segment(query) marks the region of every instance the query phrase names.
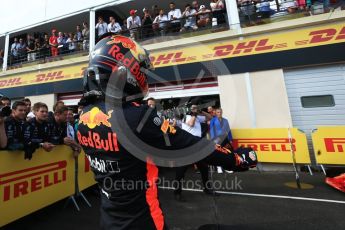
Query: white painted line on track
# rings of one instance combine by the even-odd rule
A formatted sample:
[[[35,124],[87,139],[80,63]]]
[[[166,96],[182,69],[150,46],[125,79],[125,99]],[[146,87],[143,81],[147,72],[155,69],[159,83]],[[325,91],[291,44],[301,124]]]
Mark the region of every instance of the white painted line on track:
[[[221,191],[217,191],[215,192],[219,194],[234,195],[244,196],[261,197],[271,198],[286,199],[297,200],[310,201],[321,202],[330,203],[345,204],[345,201],[335,200],[322,199],[303,197],[289,196],[275,195],[265,194],[247,193],[233,192]],[[181,189],[185,191],[199,192],[203,192],[203,190],[197,189]],[[159,187],[157,188],[168,190],[174,190],[174,188],[172,187]]]

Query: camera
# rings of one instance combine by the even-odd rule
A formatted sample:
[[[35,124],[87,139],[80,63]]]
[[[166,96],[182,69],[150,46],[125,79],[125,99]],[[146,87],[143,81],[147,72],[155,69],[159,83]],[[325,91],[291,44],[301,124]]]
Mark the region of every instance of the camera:
[[[11,115],[12,111],[10,107],[8,106],[0,106],[0,117],[7,117]]]

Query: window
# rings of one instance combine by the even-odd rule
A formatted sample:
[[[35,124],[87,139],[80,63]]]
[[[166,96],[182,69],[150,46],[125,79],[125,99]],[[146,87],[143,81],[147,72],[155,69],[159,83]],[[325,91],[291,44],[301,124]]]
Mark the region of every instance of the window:
[[[335,103],[333,95],[319,95],[315,96],[305,96],[301,97],[301,101],[302,105],[303,108],[307,108],[326,107],[331,107],[335,106]]]

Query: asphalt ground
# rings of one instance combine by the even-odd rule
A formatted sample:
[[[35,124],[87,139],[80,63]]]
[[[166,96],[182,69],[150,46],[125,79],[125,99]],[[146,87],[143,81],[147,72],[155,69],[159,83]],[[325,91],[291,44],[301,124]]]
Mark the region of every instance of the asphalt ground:
[[[261,172],[254,171],[230,174],[226,173],[221,174],[213,173],[212,179],[220,194],[216,196],[204,194],[198,185],[199,176],[192,168],[186,173],[185,184],[189,190],[182,192],[186,202],[176,202],[169,184],[174,177],[174,172],[170,169],[164,169],[160,171],[159,199],[168,225],[170,230],[192,230],[204,225],[218,225],[218,228],[206,228],[210,229],[296,229],[308,229],[312,230],[319,229],[345,229],[345,194],[330,187],[324,183],[324,175],[319,173],[312,176],[301,172],[301,180],[303,189],[297,189],[294,181],[295,177],[294,173],[288,172]],[[96,187],[92,187],[83,192],[92,205],[90,209],[81,198],[77,199],[81,209],[79,213],[70,202],[65,208],[66,200],[61,201],[20,219],[2,228],[8,230],[30,230],[45,229],[50,230],[73,229],[94,230],[99,229],[99,208],[100,202]]]

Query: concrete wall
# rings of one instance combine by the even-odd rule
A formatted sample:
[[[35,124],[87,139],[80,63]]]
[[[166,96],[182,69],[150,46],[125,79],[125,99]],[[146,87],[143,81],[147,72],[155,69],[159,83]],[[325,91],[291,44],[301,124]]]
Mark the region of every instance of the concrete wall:
[[[244,74],[237,74],[233,75],[224,75],[218,77],[218,82],[220,94],[220,102],[223,109],[223,116],[228,119],[232,128],[251,128],[251,121],[250,112],[247,94],[245,79]]]
[[[31,101],[32,107],[35,103],[40,102],[42,102],[46,104],[47,104],[49,112],[53,110],[53,105],[55,104],[56,100],[56,95],[54,94],[45,94],[47,95],[32,96],[28,97]]]
[[[248,94],[246,79],[246,74],[223,75],[218,77],[221,104],[224,113],[224,117],[228,118],[232,128],[274,128],[292,126],[292,122],[288,102],[283,73],[282,69],[277,70],[264,71],[249,73],[249,77],[251,85],[251,93],[253,106],[251,110]]]
[[[292,126],[292,121],[288,102],[288,98],[285,86],[283,71],[282,68],[278,70],[264,71],[250,73],[250,77],[252,85],[253,98],[256,116],[256,124],[257,128],[278,128]]]

